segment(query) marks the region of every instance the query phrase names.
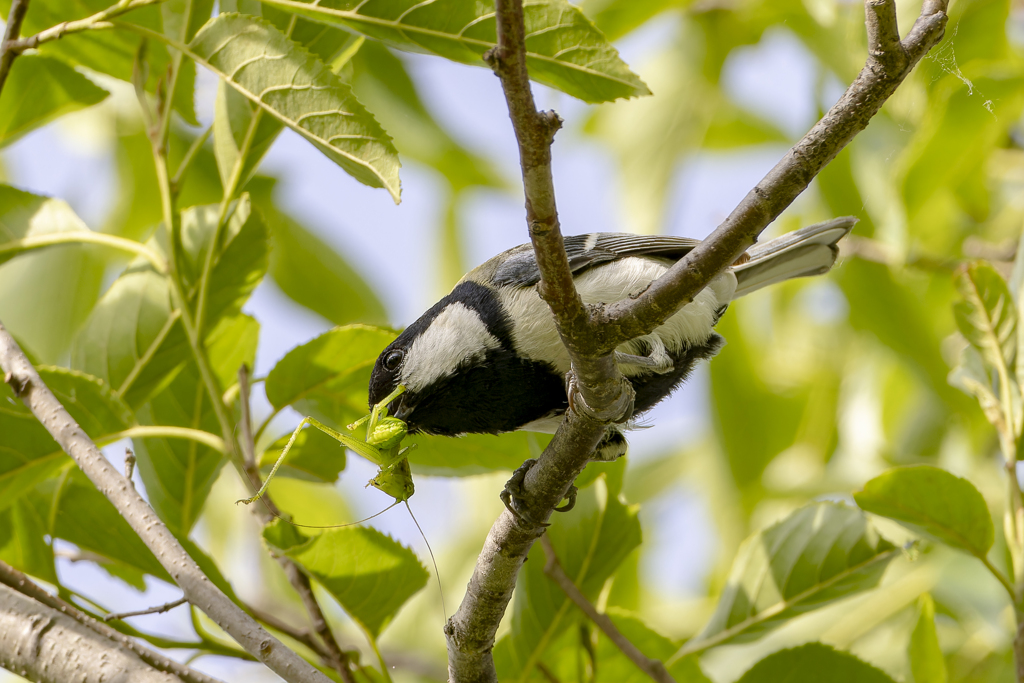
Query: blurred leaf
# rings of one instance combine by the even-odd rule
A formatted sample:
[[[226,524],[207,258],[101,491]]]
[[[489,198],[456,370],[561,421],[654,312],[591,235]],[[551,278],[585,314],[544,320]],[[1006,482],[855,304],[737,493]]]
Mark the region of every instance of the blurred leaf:
[[[899,551],[879,535],[861,511],[838,504],[823,502],[814,503],[799,509],[781,521],[751,536],[741,546],[714,614],[705,628],[692,644],[753,641],[796,616],[877,586],[889,562]]]
[[[0,511],[12,504],[39,482],[51,476],[70,462],[56,442],[22,402],[15,397],[8,384],[0,385],[0,432],[3,436],[0,442]],[[92,440],[101,444],[110,442],[113,436],[129,428],[135,420],[128,408],[105,384],[93,377],[63,368],[42,366],[37,368],[41,378],[69,413]]]
[[[44,520],[40,518],[34,509],[19,500],[0,512],[0,560],[25,573],[52,584],[58,583],[54,562],[53,550],[45,538],[47,531]]]
[[[376,638],[408,599],[424,587],[430,576],[412,551],[375,529],[357,526],[330,530],[314,536],[308,536],[278,520],[264,528],[263,536],[266,542],[297,562],[303,570],[319,582],[341,605],[345,610],[371,637]]]
[[[125,30],[81,31],[41,45],[37,48],[44,55],[52,55],[72,64],[85,67],[130,82],[135,57],[142,39],[135,33]],[[31,3],[22,26],[21,36],[29,36],[67,21],[88,17],[111,6],[111,0],[47,0]],[[169,52],[161,44],[150,41],[147,48],[147,60],[150,65],[150,76],[147,82],[147,90],[154,91],[158,78],[164,75],[169,62]],[[161,7],[150,5],[138,8],[118,17],[118,21],[135,24],[162,33]],[[0,13],[7,17],[12,0],[0,0]]]
[[[625,505],[603,487],[592,486],[579,491],[575,508],[560,517],[547,531],[564,571],[591,601],[595,601],[605,583],[623,560],[641,541],[641,529],[636,515],[638,507]],[[546,559],[544,548],[535,543],[517,581],[510,633],[495,645],[495,662],[500,680],[525,680],[557,634],[570,629],[579,617],[579,613],[562,591],[543,571]]]
[[[401,59],[379,43],[368,41],[361,45],[353,57],[354,76],[352,82],[353,91],[380,120],[382,124],[392,135],[401,154],[426,164],[444,175],[456,191],[472,186],[503,187],[503,182],[497,171],[487,159],[475,154],[458,143],[434,118],[421,100],[414,83]]]
[[[966,346],[961,352],[959,365],[951,371],[949,378],[950,384],[971,395],[976,397],[987,419],[994,425],[1002,425],[1005,420],[1001,403],[993,392],[993,380],[986,368],[980,353],[974,347]]]
[[[237,177],[234,186],[238,188],[244,187],[273,143],[284,128],[284,124],[274,117],[267,115],[244,95],[221,79],[218,83],[213,126],[214,151],[222,184],[226,187]],[[246,147],[245,163],[237,169],[242,147]]]
[[[260,330],[258,321],[246,314],[238,314],[233,317],[221,319],[217,325],[207,336],[205,344],[211,367],[221,387],[230,387],[237,382],[239,370],[243,364],[252,369],[254,365]]]
[[[160,6],[164,34],[173,40],[185,43],[189,42],[206,21],[210,19],[213,11],[214,0],[165,0]],[[194,96],[196,72],[195,63],[175,51],[171,56],[178,64],[178,72],[172,97],[174,110],[178,112],[189,125],[198,126],[194,108]]]
[[[157,577],[169,583],[174,583],[171,578],[138,536],[112,505],[77,468],[71,468],[66,480],[49,480],[37,486],[34,492],[26,498],[40,518],[52,520],[53,526],[50,533],[74,544],[84,551],[97,554],[129,570],[137,570]]]
[[[679,649],[678,644],[651,629],[639,618],[631,613],[611,608],[607,613],[621,634],[647,657],[665,662]],[[598,631],[596,649],[595,683],[646,683],[650,680],[647,674],[630,661],[613,642],[602,633]],[[669,673],[677,683],[712,683],[702,671],[696,657],[690,656],[681,659],[667,669]],[[569,671],[563,671],[564,680],[571,680]]]
[[[703,140],[702,147],[706,149],[728,149],[775,142],[786,142],[788,138],[784,133],[771,123],[753,114],[731,104],[724,102],[711,120]]]
[[[305,415],[310,415],[340,430],[368,412],[367,390],[371,370],[379,354],[397,335],[391,330],[365,325],[350,325],[331,330],[292,350],[279,361],[267,376],[265,388],[268,399],[277,411],[289,405]]]
[[[397,203],[400,194],[397,153],[387,135],[368,111],[352,96],[350,88],[342,82],[318,59],[267,22],[249,15],[221,15],[206,25],[189,45],[189,56],[213,71],[270,115],[305,138],[357,180],[370,186],[386,188]]]
[[[66,351],[75,330],[88,315],[98,296],[104,269],[104,259],[111,256],[110,250],[90,246],[74,245],[27,254],[10,263],[6,263],[21,251],[20,239],[38,237],[53,233],[89,231],[85,225],[64,201],[25,192],[0,184],[0,264],[5,264],[0,271],[0,320],[46,362],[58,362]]]
[[[691,4],[691,0],[586,0],[581,3],[581,9],[605,35],[610,40],[617,40],[634,30],[665,10],[685,7]]]
[[[87,78],[59,59],[36,54],[27,54],[18,59],[10,72],[0,100],[0,148],[12,143],[26,133],[70,112],[76,111],[100,102],[109,95],[107,91],[95,85]]]
[[[933,540],[964,550],[978,557],[984,558],[994,543],[994,528],[988,508],[980,492],[968,481],[939,468],[926,465],[916,465],[890,469],[866,483],[861,491],[853,494],[857,504],[866,511],[893,519]]]
[[[919,616],[911,635],[908,651],[911,669],[915,683],[946,683],[947,675],[945,663],[938,639],[935,622],[935,607],[933,599],[929,594],[925,593],[919,600]]]
[[[273,247],[270,256],[270,274],[283,292],[294,301],[319,314],[336,325],[360,322],[375,324],[386,323],[387,317],[384,307],[372,289],[341,255],[319,237],[286,215],[274,212],[267,214],[267,221],[271,230]]]
[[[340,472],[346,467],[346,450],[337,440],[317,429],[312,427],[303,430],[298,434],[276,476],[290,476],[306,480],[333,483],[337,481]],[[259,466],[265,470],[275,465],[292,434],[285,434],[262,453],[259,459]]]
[[[976,261],[960,267],[956,274],[956,286],[963,300],[954,304],[954,313],[957,325],[963,335],[982,355],[993,368],[1004,366],[1008,371],[1013,372],[1017,342],[1017,319],[1014,302],[1006,283],[995,269],[985,262]]]
[[[497,44],[493,8],[485,4],[454,2],[420,4],[414,0],[393,0],[372,4],[350,0],[337,0],[310,2],[291,0],[265,0],[265,3],[329,25],[354,30],[403,50],[432,53],[468,65],[485,66],[482,55]],[[532,78],[587,102],[601,102],[651,94],[643,82],[621,61],[616,50],[579,10],[564,0],[535,0],[524,7],[527,64]]]
[[[456,438],[425,435],[415,435],[407,439],[406,444],[417,444],[408,454],[411,465],[416,473],[440,476],[468,476],[498,470],[514,470],[526,460],[543,450],[551,439],[550,435],[525,432],[513,432],[499,435],[479,434],[467,434]]]
[[[838,651],[826,645],[815,642],[795,648],[780,651],[768,656],[756,664],[739,679],[736,683],[778,683],[782,681],[789,683],[819,683],[825,671],[830,683],[896,683],[887,674],[850,654]]]

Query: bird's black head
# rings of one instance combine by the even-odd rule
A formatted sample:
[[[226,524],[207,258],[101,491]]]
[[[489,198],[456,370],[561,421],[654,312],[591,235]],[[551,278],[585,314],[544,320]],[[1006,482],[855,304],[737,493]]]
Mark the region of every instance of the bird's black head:
[[[475,430],[466,427],[464,398],[497,388],[483,386],[472,378],[475,370],[487,365],[492,355],[503,350],[511,355],[510,324],[494,293],[485,286],[472,281],[464,281],[411,325],[380,354],[372,371],[369,388],[369,403],[371,407],[388,396],[401,383],[407,391],[389,405],[391,414],[407,422],[410,431],[452,435]],[[468,381],[472,386],[463,386]]]

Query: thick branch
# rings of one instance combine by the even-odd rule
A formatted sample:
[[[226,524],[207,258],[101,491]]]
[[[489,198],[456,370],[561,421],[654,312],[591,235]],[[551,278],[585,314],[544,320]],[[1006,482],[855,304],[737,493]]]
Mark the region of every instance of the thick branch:
[[[530,233],[542,277],[540,293],[552,310],[573,365],[570,408],[555,438],[525,477],[525,514],[518,520],[506,511],[493,525],[482,550],[462,604],[446,625],[449,655],[449,674],[452,681],[497,681],[491,654],[496,631],[512,593],[517,574],[532,544],[543,532],[543,525],[584,466],[606,427],[602,423],[628,412],[629,391],[610,355],[618,345],[653,331],[689,301],[751,245],[764,228],[802,192],[821,169],[861,131],[916,64],[943,36],[946,0],[925,0],[921,15],[905,40],[899,41],[893,0],[866,0],[870,55],[860,75],[838,102],[735,209],[726,221],[706,240],[638,297],[603,306],[582,304],[572,282],[558,225],[551,174],[550,143],[560,121],[552,114],[536,113],[526,74],[522,0],[496,0],[498,46],[485,57],[500,78],[519,145]]]
[[[151,508],[103,455],[45,385],[6,329],[0,323],[0,365],[6,374],[5,379],[57,442],[115,507],[152,552],[183,591],[189,602],[200,609],[229,634],[248,652],[290,683],[326,683],[329,679],[282,644],[213,585]]]
[[[168,673],[187,683],[220,683],[215,679],[170,659],[144,646],[134,639],[96,620],[60,598],[49,594],[20,571],[0,561],[0,584],[7,586],[42,605],[70,618],[94,631],[98,635],[131,652],[144,662],[154,669]]]
[[[7,17],[5,33],[3,40],[0,44],[0,92],[1,94],[6,80],[15,59],[20,53],[14,50],[11,44],[18,39],[23,21],[28,9],[29,0],[13,0]]]
[[[605,352],[628,340],[651,332],[701,291],[710,281],[756,241],[757,236],[801,194],[818,173],[863,129],[923,56],[942,38],[946,21],[946,2],[937,0],[926,2],[921,14],[905,40],[900,42],[897,31],[894,0],[866,0],[866,10],[869,39],[869,54],[865,67],[840,99],[829,111],[747,195],[725,221],[702,243],[678,262],[639,297],[608,305],[596,321],[601,322],[594,337],[593,352]]]
[[[599,612],[565,572],[548,537],[544,536],[541,540],[546,556],[544,572],[589,619],[596,624],[621,652],[654,681],[661,683],[676,683],[661,661],[648,658],[630,641],[620,632],[608,616]]]

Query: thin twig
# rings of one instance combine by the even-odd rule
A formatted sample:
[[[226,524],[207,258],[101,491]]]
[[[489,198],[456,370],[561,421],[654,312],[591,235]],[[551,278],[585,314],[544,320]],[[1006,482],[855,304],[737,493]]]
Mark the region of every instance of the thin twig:
[[[103,10],[88,17],[72,21],[66,21],[31,36],[11,41],[5,44],[7,49],[19,54],[26,50],[36,48],[41,44],[59,39],[65,36],[89,30],[106,30],[115,26],[107,20],[144,6],[158,4],[166,0],[132,0],[128,2],[118,2]]]
[[[187,598],[183,597],[179,599],[157,606],[149,608],[143,610],[108,614],[103,617],[104,621],[121,620],[129,617],[153,614],[163,613],[188,602]]]
[[[0,94],[1,94],[11,68],[15,59],[20,53],[13,49],[13,42],[17,40],[20,34],[21,27],[28,9],[29,0],[13,0],[7,18],[5,33],[3,39],[0,43]]]
[[[134,469],[137,459],[133,451],[130,447],[126,447],[125,450],[124,475],[126,480],[134,487],[133,477]]]
[[[154,668],[174,675],[187,683],[219,683],[216,679],[174,661],[145,647],[132,638],[89,616],[73,605],[45,591],[20,571],[0,561],[0,583],[6,585],[22,594],[66,615],[120,646],[128,649],[145,662]]]
[[[492,656],[495,633],[510,599],[519,570],[532,543],[543,533],[543,525],[583,467],[606,428],[600,421],[612,421],[629,411],[629,388],[616,369],[611,353],[622,343],[651,332],[679,310],[755,242],[757,237],[808,185],[818,172],[861,131],[924,55],[941,39],[946,21],[946,0],[926,0],[919,18],[905,40],[899,40],[892,0],[866,0],[866,19],[870,42],[866,66],[840,100],[748,195],[713,234],[635,298],[604,305],[582,305],[572,283],[558,227],[550,165],[550,144],[560,122],[553,113],[536,113],[526,74],[522,0],[496,0],[497,47],[485,56],[501,80],[520,151],[529,231],[542,277],[540,293],[551,308],[572,362],[570,409],[551,443],[524,478],[524,513],[517,519],[504,511],[489,532],[461,606],[446,625],[450,681],[497,681]]]
[[[599,613],[593,605],[565,572],[559,561],[555,550],[548,536],[544,535],[540,540],[546,554],[546,561],[543,571],[590,620],[595,623],[616,647],[651,679],[660,683],[675,683],[675,680],[669,673],[661,661],[649,658],[621,633],[607,615]]]
[[[7,330],[0,323],[0,364],[11,387],[62,448],[114,506],[182,590],[190,603],[202,610],[248,652],[290,683],[326,683],[329,679],[276,639],[236,605],[210,581],[148,504],[103,455],[50,391]]]

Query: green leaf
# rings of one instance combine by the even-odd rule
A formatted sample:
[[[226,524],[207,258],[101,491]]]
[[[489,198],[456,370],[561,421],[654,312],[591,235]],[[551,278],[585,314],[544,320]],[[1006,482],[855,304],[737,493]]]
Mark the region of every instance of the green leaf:
[[[403,50],[432,53],[465,64],[484,66],[483,54],[497,45],[493,6],[486,3],[473,3],[448,0],[444,2],[424,3],[413,0],[389,0],[377,3],[367,3],[354,0],[301,1],[297,0],[266,0],[265,3],[322,23],[359,32]],[[527,62],[531,78],[588,102],[600,102],[650,94],[645,84],[621,61],[616,50],[583,14],[565,0],[532,0],[524,4]]]
[[[1005,423],[1005,416],[1003,412],[1002,405],[994,393],[992,388],[994,383],[980,353],[973,347],[965,346],[961,352],[959,364],[950,372],[949,379],[950,384],[971,395],[976,397],[989,422],[996,426]]]
[[[581,5],[581,9],[610,40],[617,40],[634,30],[665,10],[691,4],[678,0],[585,0]]]
[[[976,261],[958,268],[955,278],[956,286],[963,299],[954,305],[954,314],[958,328],[967,340],[980,351],[987,362],[994,368],[1005,366],[1009,371],[1015,367],[1017,318],[1014,301],[1005,282],[997,271],[987,263]]]
[[[647,657],[665,662],[678,650],[678,644],[651,629],[636,615],[611,607],[607,613],[621,634]],[[596,648],[596,683],[647,683],[650,679],[647,673],[638,668],[603,632],[598,632]],[[669,673],[677,683],[712,683],[702,671],[696,657],[690,656],[681,659],[668,668]],[[565,671],[563,680],[569,680],[570,671]]]
[[[768,656],[756,664],[739,679],[736,683],[778,683],[783,680],[787,683],[821,683],[823,672],[827,672],[829,683],[895,683],[892,678],[885,673],[850,654],[838,651],[826,645],[815,642],[795,648],[780,651]]]
[[[88,107],[105,99],[109,93],[59,59],[36,54],[27,54],[18,59],[10,72],[0,100],[0,149],[13,142],[30,131],[68,113]]]
[[[745,540],[738,553],[715,612],[705,629],[692,643],[703,645],[748,641],[758,638],[791,618],[876,586],[889,562],[898,552],[891,543],[880,537],[861,511],[839,504],[824,502],[804,506],[782,520]]]
[[[138,571],[155,576],[169,583],[173,583],[172,579],[137,535],[112,505],[77,468],[71,468],[65,481],[52,479],[42,483],[26,499],[41,518],[53,521],[47,532],[74,544],[84,551],[99,555],[128,571]]]
[[[939,644],[935,623],[935,609],[934,602],[930,594],[925,593],[919,600],[919,616],[911,635],[908,651],[911,669],[915,683],[945,683],[947,679],[947,673],[942,651]]]
[[[404,441],[406,445],[417,445],[408,455],[415,473],[437,476],[466,476],[499,470],[514,470],[527,459],[541,452],[551,439],[549,435],[526,432],[514,432],[500,435],[468,434],[454,438],[425,435],[415,435]]]
[[[368,412],[368,388],[370,373],[379,354],[397,335],[391,330],[365,325],[350,325],[335,328],[292,350],[279,361],[267,376],[265,387],[268,400],[278,410],[290,405],[303,414],[312,416],[332,427],[342,429]]]
[[[22,501],[18,501],[0,513],[0,559],[23,572],[52,584],[58,583],[54,562],[53,550],[44,537],[47,533],[45,522],[33,509]]]
[[[50,477],[70,462],[58,445],[22,402],[16,398],[5,382],[0,388],[0,455],[0,511],[12,504],[39,482]],[[135,421],[128,408],[106,385],[94,377],[62,368],[43,366],[37,368],[41,378],[89,437],[100,444],[108,443],[119,433],[129,428]]]
[[[606,581],[615,571],[623,560],[642,541],[636,506],[626,506],[603,486],[589,486],[580,491],[574,509],[560,517],[547,531],[565,572],[591,601],[595,601]],[[544,574],[545,552],[541,544],[535,544],[517,582],[510,634],[499,642],[495,649],[495,662],[500,680],[525,680],[537,662],[560,633],[572,627],[581,615],[557,585]]]
[[[297,562],[303,570],[318,581],[341,605],[345,610],[371,637],[376,638],[407,600],[426,585],[429,575],[412,551],[375,529],[357,526],[330,530],[315,536],[307,536],[278,519],[264,529],[263,535],[266,542]]]
[[[319,314],[336,325],[360,322],[375,324],[386,323],[387,316],[383,305],[371,288],[340,254],[317,236],[286,215],[276,212],[266,212],[274,246],[270,259],[270,274],[285,294],[294,301]],[[324,296],[324,292],[330,292],[330,296]]]
[[[968,481],[939,468],[926,465],[916,465],[890,469],[866,483],[863,490],[854,494],[857,504],[866,511],[893,519],[932,539],[966,551],[983,559],[994,543],[994,528],[988,508],[980,492]]]
[[[187,54],[223,78],[240,93],[262,108],[268,114],[294,130],[359,181],[370,186],[387,188],[397,203],[400,194],[397,153],[388,136],[351,93],[351,89],[306,49],[286,37],[273,25],[249,15],[227,14],[215,18],[204,27],[187,47]]]
[[[78,232],[90,232],[86,226],[65,201],[37,195],[19,190],[7,185],[0,184],[0,264],[4,263],[21,253],[20,241],[26,238],[38,237],[55,233]]]
[[[278,472],[278,476],[289,476],[310,481],[334,483],[346,464],[346,451],[341,443],[318,429],[310,428],[300,432],[288,453]],[[264,469],[273,467],[290,438],[292,434],[285,434],[260,455],[259,466]]]
[[[213,130],[214,151],[222,184],[227,187],[237,174],[236,187],[241,188],[250,180],[265,155],[284,128],[284,124],[274,117],[267,115],[244,95],[221,79],[219,83],[215,102]],[[241,151],[247,142],[248,148],[242,168],[236,168],[241,156]]]

